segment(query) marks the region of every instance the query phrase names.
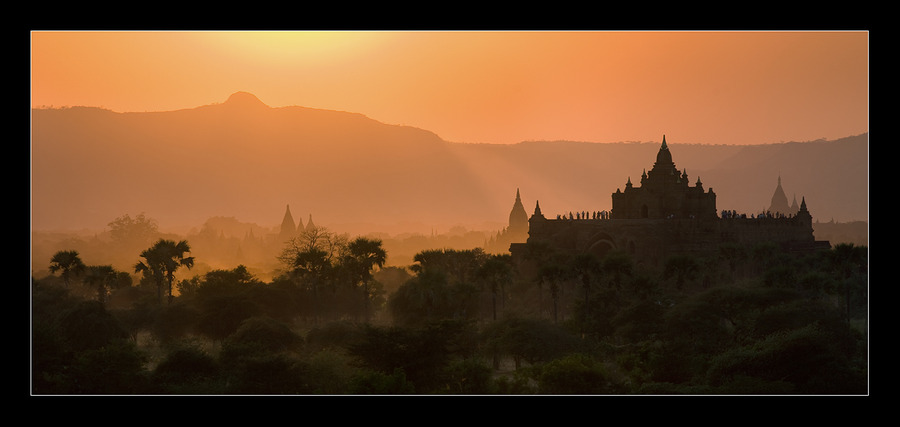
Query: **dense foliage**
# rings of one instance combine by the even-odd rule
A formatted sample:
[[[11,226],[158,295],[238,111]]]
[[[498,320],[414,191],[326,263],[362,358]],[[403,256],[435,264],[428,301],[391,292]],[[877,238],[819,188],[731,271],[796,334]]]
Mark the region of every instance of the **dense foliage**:
[[[86,266],[75,251],[62,251],[49,262],[60,275],[32,281],[32,392],[36,394],[741,394],[867,394],[868,248],[840,244],[830,250],[802,255],[785,253],[770,245],[754,248],[728,247],[716,259],[674,258],[658,266],[638,265],[626,254],[613,252],[604,257],[560,254],[535,245],[518,265],[507,255],[490,255],[481,250],[423,250],[406,271],[384,267],[386,254],[378,240],[362,238],[351,240],[321,230],[292,242],[281,256],[285,271],[267,282],[254,277],[244,265],[185,278],[192,262],[187,242],[160,242],[135,256],[145,258],[135,268],[145,276],[135,281],[108,266]]]

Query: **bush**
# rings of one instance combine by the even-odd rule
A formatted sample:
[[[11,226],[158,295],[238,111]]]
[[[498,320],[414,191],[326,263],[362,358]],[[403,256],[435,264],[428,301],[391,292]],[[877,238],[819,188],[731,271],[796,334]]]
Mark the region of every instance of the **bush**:
[[[574,354],[555,360],[535,368],[537,372],[535,376],[538,382],[538,393],[543,394],[607,394],[612,392],[612,386],[600,364],[591,358],[581,354]]]
[[[803,394],[852,394],[865,392],[865,378],[863,374],[854,370],[848,356],[834,342],[835,338],[814,323],[804,327],[793,330],[775,333],[756,343],[725,352],[714,359],[708,372],[708,382],[713,385],[725,385],[743,377],[755,378],[763,384],[770,384],[774,382],[792,384],[794,393]]]
[[[129,341],[121,341],[99,348],[85,351],[80,353],[71,367],[70,379],[72,386],[71,390],[73,394],[140,394],[145,392],[146,378],[146,373],[143,367],[146,357]]]
[[[83,301],[61,315],[59,319],[58,328],[62,342],[68,349],[77,352],[96,350],[119,340],[129,339],[129,335],[112,315],[98,301]]]
[[[353,377],[350,383],[348,390],[350,394],[365,395],[406,395],[415,393],[415,389],[412,383],[408,382],[402,368],[396,368],[391,375],[380,372],[368,370]]]
[[[575,337],[565,329],[546,320],[527,318],[507,318],[488,326],[483,332],[483,339],[488,347],[496,349],[499,353],[514,357],[517,369],[522,361],[533,363],[547,362],[571,352],[576,351],[581,343],[579,339]]]
[[[350,322],[341,321],[337,322],[331,322],[319,327],[314,328],[309,331],[306,336],[306,342],[309,347],[318,349],[322,349],[330,347],[346,347],[356,341],[360,336],[358,327]]]
[[[169,352],[157,366],[153,374],[154,382],[162,393],[181,394],[205,394],[212,393],[218,388],[215,384],[220,375],[220,367],[214,358],[201,349],[194,346],[179,346]]]
[[[259,355],[243,359],[231,372],[231,384],[227,392],[233,394],[309,394],[310,390],[303,380],[303,366],[293,358],[283,354],[275,354],[273,355]]]
[[[449,394],[487,394],[491,393],[492,379],[491,381],[492,369],[484,364],[472,359],[463,359],[452,362],[446,369],[443,376],[446,378],[445,392]]]
[[[298,336],[285,324],[265,316],[250,318],[244,321],[234,334],[228,337],[223,343],[221,356],[225,361],[234,358],[249,357],[259,354],[269,354],[284,351],[291,351],[299,349],[303,343],[302,337]]]
[[[311,394],[323,394],[334,395],[347,393],[350,380],[357,370],[350,365],[350,358],[339,349],[325,349],[309,356],[303,366],[303,378]]]

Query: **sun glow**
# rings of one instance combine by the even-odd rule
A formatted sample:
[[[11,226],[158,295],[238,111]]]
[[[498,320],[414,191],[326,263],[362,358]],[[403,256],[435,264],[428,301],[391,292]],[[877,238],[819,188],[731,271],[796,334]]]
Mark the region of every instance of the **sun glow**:
[[[654,139],[665,132],[699,143],[745,144],[847,136],[867,131],[868,99],[867,32],[712,32],[370,31],[266,31],[56,32],[32,32],[32,106],[98,106],[120,112],[165,111],[222,102],[232,93],[246,90],[271,107],[298,106],[356,112],[386,123],[410,125],[432,131],[451,142],[509,143],[537,139],[564,139],[604,142]]]
[[[204,32],[196,33],[198,40],[224,56],[229,56],[249,61],[260,61],[273,66],[303,66],[340,65],[340,62],[358,60],[389,39],[393,33],[379,32],[328,31],[246,31],[244,32]]]

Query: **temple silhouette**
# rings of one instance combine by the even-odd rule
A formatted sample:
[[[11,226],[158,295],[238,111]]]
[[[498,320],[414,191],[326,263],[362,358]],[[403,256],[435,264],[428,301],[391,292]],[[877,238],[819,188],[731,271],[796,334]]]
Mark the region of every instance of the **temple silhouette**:
[[[655,162],[651,170],[642,174],[640,187],[634,187],[629,177],[624,191],[618,190],[612,196],[612,209],[610,219],[712,218],[716,217],[716,196],[711,188],[705,193],[699,176],[694,187],[689,186],[686,170],[679,172],[673,161],[664,136]]]
[[[305,227],[301,218],[295,223],[292,216],[289,205],[287,205],[278,236],[276,241],[280,244],[289,241],[306,231],[312,230],[316,227],[313,223],[311,213]]]
[[[816,241],[813,235],[812,218],[804,198],[798,207],[795,198],[793,207],[788,206],[780,178],[768,210],[749,215],[725,210],[719,213],[716,206],[716,195],[712,188],[705,190],[699,176],[694,185],[690,184],[686,170],[678,171],[664,136],[651,170],[642,172],[639,186],[634,185],[629,177],[623,190],[618,188],[612,195],[612,211],[581,212],[558,215],[555,219],[544,217],[537,200],[532,216],[528,219],[528,237],[524,243],[511,243],[508,250],[516,260],[527,258],[529,245],[543,245],[564,253],[592,253],[601,257],[615,250],[627,253],[638,263],[659,265],[673,255],[716,256],[724,245],[752,246],[764,242],[771,242],[790,252],[803,252],[831,248],[828,241]]]
[[[517,189],[514,203],[509,215],[507,227],[499,231],[485,243],[485,250],[490,253],[500,253],[507,252],[511,244],[516,243],[525,243],[528,237],[529,223],[528,215],[521,200],[519,189]]]
[[[789,207],[786,195],[782,187],[781,178],[779,175],[776,189],[772,197],[768,211],[774,214],[780,214],[789,215],[793,212],[797,212],[799,208],[797,204],[796,196],[794,196],[792,204]]]

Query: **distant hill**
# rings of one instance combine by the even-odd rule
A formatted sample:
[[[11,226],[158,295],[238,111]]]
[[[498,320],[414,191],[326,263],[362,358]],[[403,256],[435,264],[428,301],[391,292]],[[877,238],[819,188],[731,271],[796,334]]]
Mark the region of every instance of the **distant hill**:
[[[164,226],[199,225],[212,216],[234,217],[268,227],[279,224],[288,203],[296,219],[312,215],[316,224],[353,224],[379,231],[388,226],[430,227],[493,222],[505,224],[518,187],[529,215],[538,199],[546,215],[578,210],[602,210],[611,208],[610,194],[630,179],[638,184],[642,170],[651,168],[661,141],[637,143],[525,142],[513,145],[458,144],[446,142],[427,130],[381,123],[359,114],[299,107],[270,108],[248,93],[236,93],[224,103],[168,112],[120,113],[89,107],[32,110],[32,217],[34,229],[101,228],[120,215],[144,213]],[[754,212],[767,207],[780,174],[788,199],[805,197],[814,219],[844,221],[868,219],[868,134],[835,140],[742,146],[684,144],[674,135],[666,135],[676,166],[687,171],[692,184],[699,178],[718,194],[718,208]]]

